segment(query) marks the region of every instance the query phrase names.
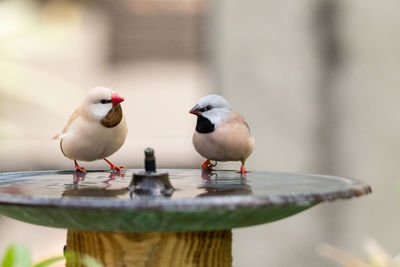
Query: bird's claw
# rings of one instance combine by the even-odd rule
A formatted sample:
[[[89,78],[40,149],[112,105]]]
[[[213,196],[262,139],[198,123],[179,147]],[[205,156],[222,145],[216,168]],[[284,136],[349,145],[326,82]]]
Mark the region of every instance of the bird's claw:
[[[76,167],[75,169],[75,173],[76,172],[86,173],[86,169],[82,167]]]
[[[125,174],[126,170],[126,167],[124,166],[119,166],[119,167],[114,165],[112,166],[111,167],[111,171],[113,172],[117,172],[121,173],[124,172]],[[122,171],[123,170],[125,171]]]
[[[74,163],[75,165],[75,171],[74,171],[75,173],[80,172],[85,174],[86,173],[86,169],[84,167],[80,167],[76,161],[75,159]]]
[[[124,166],[117,166],[115,165],[105,158],[104,159],[110,166],[112,172],[116,172],[121,173],[122,171],[123,168],[125,170],[124,173],[126,172],[126,167]]]
[[[79,168],[75,169],[75,173],[79,173],[86,174],[86,169],[82,167],[83,168]]]
[[[212,160],[207,159],[207,160],[203,162],[201,166],[202,170],[213,170],[211,169],[217,165],[217,164],[216,160],[214,164],[210,161]]]

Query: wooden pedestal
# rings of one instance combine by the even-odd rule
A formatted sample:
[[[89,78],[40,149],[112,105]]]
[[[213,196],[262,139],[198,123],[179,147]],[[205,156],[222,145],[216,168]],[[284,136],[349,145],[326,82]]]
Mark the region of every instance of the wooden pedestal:
[[[80,266],[81,253],[92,256],[101,262],[105,266],[136,266],[157,267],[161,266],[165,267],[202,266],[206,267],[211,266],[225,267],[232,266],[231,243],[232,245],[232,230],[171,233],[121,233],[99,232],[88,232],[84,231],[68,230],[67,239],[67,251],[72,251],[76,252],[74,260],[67,259],[67,266]]]

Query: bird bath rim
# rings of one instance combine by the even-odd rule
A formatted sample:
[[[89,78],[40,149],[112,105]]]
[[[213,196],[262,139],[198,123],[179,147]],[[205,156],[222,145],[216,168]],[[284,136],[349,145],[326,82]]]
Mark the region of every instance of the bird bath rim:
[[[183,170],[163,169],[163,172],[168,171],[172,185],[176,188],[172,196],[151,197],[136,195],[128,189],[130,179],[116,178],[104,192],[104,180],[110,172],[93,170],[88,172],[84,182],[79,182],[77,189],[72,181],[73,171],[62,171],[16,172],[0,174],[0,214],[22,221],[43,226],[91,231],[138,232],[165,232],[210,231],[257,225],[279,220],[303,211],[323,201],[329,201],[341,198],[349,198],[366,194],[372,191],[369,186],[362,182],[351,178],[272,172],[253,172],[248,174],[246,179],[241,179],[239,174],[232,171],[216,171],[211,173],[190,169]],[[95,193],[101,192],[101,197],[87,197],[89,186],[95,184]],[[47,198],[37,196],[38,191],[49,194]],[[127,169],[127,178],[132,172],[143,170]],[[299,194],[308,190],[313,194]],[[293,194],[278,195],[282,192],[289,192]],[[6,192],[15,192],[20,194],[10,194]],[[60,175],[56,179],[51,175]],[[39,173],[43,178],[37,177]],[[85,197],[78,196],[83,193]],[[113,189],[114,184],[117,189]]]
[[[272,206],[293,205],[313,205],[325,201],[331,201],[339,199],[346,199],[360,196],[368,194],[372,192],[371,187],[365,183],[356,179],[351,178],[326,175],[294,173],[290,172],[260,171],[253,171],[252,174],[277,174],[298,175],[325,179],[338,179],[349,182],[349,186],[343,190],[321,193],[290,195],[263,196],[265,197],[246,195],[218,196],[216,197],[212,196],[197,198],[169,199],[162,198],[142,199],[135,199],[135,201],[127,199],[113,199],[98,197],[84,197],[50,198],[35,196],[16,195],[0,193],[0,205],[13,205],[49,207],[72,208],[76,207],[94,209],[124,209],[132,210],[155,209],[172,209],[176,210],[183,209],[219,208],[222,207],[232,209],[236,207]],[[25,171],[0,173],[0,183],[5,180],[15,177],[41,176],[55,174],[73,174],[72,170],[49,170],[45,171]],[[159,169],[163,172],[186,171],[200,171],[196,169]],[[99,170],[89,170],[86,172],[91,173],[99,172],[110,173],[109,171]],[[127,172],[133,172],[142,171],[141,169],[128,169]],[[231,170],[218,170],[217,173],[232,172]]]

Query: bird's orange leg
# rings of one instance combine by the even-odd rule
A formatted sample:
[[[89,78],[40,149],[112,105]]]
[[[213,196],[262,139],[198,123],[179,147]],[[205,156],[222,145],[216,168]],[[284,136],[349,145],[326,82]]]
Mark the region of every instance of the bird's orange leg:
[[[211,160],[208,159],[204,161],[201,166],[202,170],[213,170],[211,169],[217,165],[217,163],[216,161],[214,165],[213,163],[212,165]]]
[[[242,164],[240,170],[236,172],[241,174],[242,174],[242,175],[246,173],[247,173],[251,172],[247,170],[246,169],[244,164]]]
[[[119,167],[115,165],[105,158],[104,159],[110,166],[112,171],[116,171],[121,172],[122,169],[125,169],[126,171],[126,167],[124,166],[119,166]]]
[[[74,160],[75,166],[75,172],[78,171],[83,172],[81,173],[86,173],[86,169],[84,167],[80,167],[77,162],[78,161]]]

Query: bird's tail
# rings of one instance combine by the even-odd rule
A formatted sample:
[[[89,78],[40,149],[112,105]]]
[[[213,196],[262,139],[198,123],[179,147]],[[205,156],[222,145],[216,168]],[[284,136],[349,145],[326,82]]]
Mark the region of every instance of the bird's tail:
[[[68,134],[64,133],[59,133],[61,134],[58,134],[51,138],[54,140],[61,140]]]

